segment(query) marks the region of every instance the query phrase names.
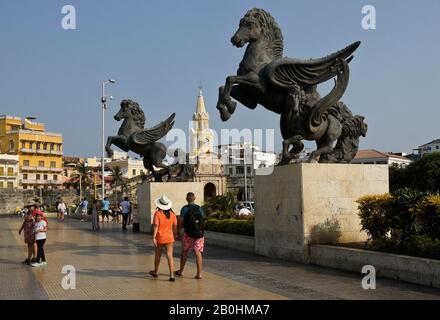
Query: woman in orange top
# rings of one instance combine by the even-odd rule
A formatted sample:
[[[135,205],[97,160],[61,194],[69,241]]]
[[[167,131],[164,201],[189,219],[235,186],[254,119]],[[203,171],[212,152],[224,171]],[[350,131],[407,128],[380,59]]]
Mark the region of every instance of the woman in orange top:
[[[171,208],[173,203],[163,194],[161,198],[156,200],[157,210],[154,215],[153,226],[153,243],[155,247],[155,255],[154,270],[148,273],[156,279],[158,276],[158,270],[163,249],[165,248],[167,257],[170,275],[169,281],[175,281],[173,270],[173,252],[174,236],[177,230],[177,218]]]

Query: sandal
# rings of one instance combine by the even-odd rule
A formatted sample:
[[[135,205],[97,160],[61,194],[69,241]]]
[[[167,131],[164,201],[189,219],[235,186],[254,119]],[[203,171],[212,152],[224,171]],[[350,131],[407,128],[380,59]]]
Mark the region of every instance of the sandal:
[[[150,271],[149,274],[150,275],[155,278],[159,277],[158,276],[156,272],[152,271]]]
[[[175,282],[175,278],[174,277],[170,277],[169,280],[171,282]]]
[[[196,274],[195,279],[200,280],[202,279],[202,276],[197,276]]]
[[[174,271],[174,275],[179,276],[179,277],[183,276],[183,274],[179,269],[178,271]]]

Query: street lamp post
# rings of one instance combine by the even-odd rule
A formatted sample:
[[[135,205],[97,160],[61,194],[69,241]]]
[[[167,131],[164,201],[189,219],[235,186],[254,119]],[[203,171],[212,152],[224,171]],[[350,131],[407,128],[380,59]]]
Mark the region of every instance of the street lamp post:
[[[248,203],[248,196],[247,179],[247,172],[246,155],[246,145],[244,145],[243,159],[244,167],[244,172],[245,196],[245,206],[247,209]]]
[[[104,161],[105,155],[105,111],[107,108],[107,100],[109,97],[110,101],[113,97],[110,95],[106,95],[105,92],[105,85],[109,83],[113,84],[117,82],[113,79],[109,79],[107,80],[102,82],[102,95],[101,99],[102,109],[102,157],[101,161],[102,179],[101,184],[102,182],[102,199],[100,200],[103,200],[105,196],[105,184],[104,175],[105,165]]]

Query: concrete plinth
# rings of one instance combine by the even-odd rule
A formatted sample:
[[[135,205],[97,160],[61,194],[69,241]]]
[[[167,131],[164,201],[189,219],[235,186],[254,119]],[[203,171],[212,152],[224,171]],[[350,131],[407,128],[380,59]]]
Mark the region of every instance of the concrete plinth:
[[[374,194],[382,194],[389,191],[388,172],[388,165],[328,164],[316,164],[303,163],[273,168],[273,173],[264,176],[264,170],[257,172],[255,179],[256,218],[255,225],[255,237],[256,253],[267,256],[303,262],[308,262],[308,244],[337,239],[339,243],[366,241],[367,236],[361,229],[356,200],[365,195]]]
[[[155,200],[159,198],[163,195],[165,195],[172,201],[173,205],[172,209],[178,216],[180,213],[180,209],[187,204],[186,199],[186,194],[189,192],[193,192],[196,198],[196,202],[202,204],[204,191],[202,182],[146,182],[139,186],[137,192],[138,208],[138,216],[141,232],[151,232],[151,225],[156,207]]]

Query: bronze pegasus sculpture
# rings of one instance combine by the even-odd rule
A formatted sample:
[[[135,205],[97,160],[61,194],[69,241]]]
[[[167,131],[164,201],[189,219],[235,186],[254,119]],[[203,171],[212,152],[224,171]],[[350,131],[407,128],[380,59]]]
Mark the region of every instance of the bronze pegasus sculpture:
[[[250,109],[255,109],[258,104],[280,115],[280,124],[283,141],[283,151],[280,165],[287,164],[299,154],[304,148],[302,140],[316,141],[317,148],[310,156],[309,161],[348,163],[353,159],[358,149],[359,137],[366,135],[367,127],[362,116],[354,116],[344,103],[340,101],[347,87],[349,79],[349,68],[348,63],[352,60],[354,51],[359,47],[360,42],[356,42],[339,51],[320,59],[303,60],[283,57],[283,37],[281,31],[273,17],[266,10],[254,8],[248,11],[240,21],[239,28],[231,39],[232,44],[237,47],[242,47],[248,44],[236,75],[228,76],[224,86],[220,87],[217,108],[223,121],[227,121],[235,110],[236,103],[231,97]],[[317,91],[317,85],[333,78],[336,84],[329,94],[322,98]]]
[[[163,144],[157,141],[164,137],[170,131],[174,124],[175,113],[157,125],[151,128],[143,128],[146,120],[144,113],[137,102],[130,100],[123,100],[120,105],[120,111],[113,117],[117,121],[124,120],[116,136],[109,136],[106,145],[107,156],[112,157],[114,151],[110,148],[113,144],[126,152],[131,151],[135,152],[143,158],[144,167],[151,172],[151,176],[146,178],[153,178],[157,181],[162,181],[162,176],[168,175],[168,181],[171,177],[171,167],[163,162],[167,154],[167,147]],[[155,170],[155,167],[160,170]]]

